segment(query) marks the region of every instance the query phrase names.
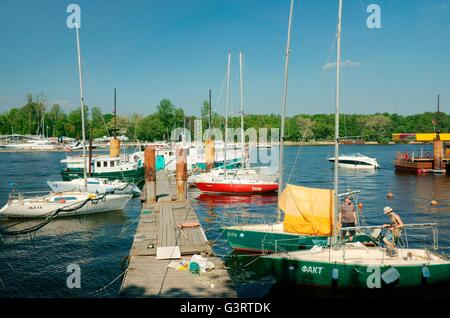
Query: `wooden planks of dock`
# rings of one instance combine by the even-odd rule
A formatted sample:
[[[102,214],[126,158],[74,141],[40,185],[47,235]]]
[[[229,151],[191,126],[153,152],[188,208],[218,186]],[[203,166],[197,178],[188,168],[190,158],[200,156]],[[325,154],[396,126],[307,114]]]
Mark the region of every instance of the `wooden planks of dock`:
[[[189,200],[183,201],[175,201],[176,195],[175,180],[165,171],[160,171],[157,176],[156,187],[158,200],[156,204],[143,206],[136,233],[129,256],[129,264],[120,289],[120,297],[197,297],[202,298],[223,297],[230,298],[237,297],[230,277],[221,259],[213,255],[212,249],[201,226],[193,227],[181,227],[184,222],[200,222]],[[181,260],[157,259],[157,247],[179,246],[182,258],[188,260],[195,254],[199,254],[205,257],[215,265],[215,269],[209,272],[197,274],[192,274],[188,270],[178,271],[168,267],[170,262]]]

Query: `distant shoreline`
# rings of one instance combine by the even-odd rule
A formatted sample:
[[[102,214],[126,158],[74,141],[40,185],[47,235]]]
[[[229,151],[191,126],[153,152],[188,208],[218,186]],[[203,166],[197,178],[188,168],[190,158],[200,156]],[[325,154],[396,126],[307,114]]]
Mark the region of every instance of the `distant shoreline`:
[[[71,151],[67,152],[62,148],[42,150],[22,149],[10,149],[0,148],[0,153],[29,153],[62,152],[66,152],[67,154],[74,153],[82,153],[82,150]],[[330,146],[334,145],[334,141],[285,141],[284,146],[288,147],[297,146]],[[396,145],[401,143],[390,142],[388,143],[382,143],[371,141],[360,144],[356,143],[354,144],[350,143],[342,144],[341,145],[349,146],[368,145]],[[144,145],[145,143],[128,142],[128,143],[121,144],[126,147],[137,147],[137,145]],[[110,150],[108,146],[102,146],[92,150],[94,152],[102,152]],[[430,144],[430,142],[408,142],[407,144]],[[272,146],[276,146],[280,143],[277,142],[272,144]],[[266,146],[262,145],[261,148],[266,148]]]

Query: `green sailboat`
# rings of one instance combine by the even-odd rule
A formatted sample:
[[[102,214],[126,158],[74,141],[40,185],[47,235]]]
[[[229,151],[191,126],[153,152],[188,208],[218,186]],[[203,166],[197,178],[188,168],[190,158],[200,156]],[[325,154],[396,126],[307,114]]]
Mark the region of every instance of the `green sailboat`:
[[[277,211],[277,221],[265,224],[245,224],[222,227],[223,235],[233,249],[239,251],[267,252],[286,251],[293,251],[313,247],[314,245],[327,246],[331,243],[331,235],[330,224],[332,223],[333,197],[339,198],[328,190],[294,186],[288,184],[283,192],[283,165],[285,121],[288,79],[288,70],[292,19],[293,15],[294,1],[291,1],[285,58],[284,94],[282,100],[279,163],[279,190],[280,194]],[[365,242],[373,239],[365,233],[357,233],[353,240]],[[284,220],[281,222],[281,212],[284,212]],[[346,193],[341,195],[350,195],[353,193]]]
[[[280,254],[279,253],[263,256],[263,262],[278,282],[282,283],[334,288],[374,289],[400,287],[416,287],[441,283],[450,281],[450,261],[437,253],[425,249],[397,248],[397,255],[393,256],[388,255],[385,249],[381,247],[352,246],[353,242],[336,247],[329,247],[312,250],[297,251]]]
[[[337,237],[338,232],[336,219],[338,210],[337,197],[335,202],[333,237],[331,246],[325,247],[316,246],[308,250],[278,253],[263,256],[263,262],[278,282],[292,284],[309,285],[325,287],[367,289],[401,287],[415,287],[450,281],[450,261],[437,253],[437,235],[436,224],[423,224],[405,225],[404,229],[431,226],[433,230],[433,250],[409,248],[407,243],[405,248],[398,248],[395,252],[379,246],[368,247],[358,243],[338,242]],[[339,81],[341,56],[340,51],[342,7],[342,0],[339,0],[337,36],[336,94],[335,133],[335,158],[339,158],[339,94],[340,90]],[[334,189],[336,194],[338,187],[338,168],[336,159],[334,174]]]

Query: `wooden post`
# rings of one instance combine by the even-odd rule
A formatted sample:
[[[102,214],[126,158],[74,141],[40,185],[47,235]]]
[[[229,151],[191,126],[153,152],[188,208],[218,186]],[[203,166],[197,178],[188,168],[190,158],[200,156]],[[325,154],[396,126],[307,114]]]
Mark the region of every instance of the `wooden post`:
[[[110,157],[119,157],[120,155],[120,140],[113,137],[110,141]]]
[[[88,173],[89,177],[92,177],[92,152],[93,134],[93,127],[90,127],[90,135],[89,152],[89,164]]]
[[[205,155],[206,171],[210,171],[214,168],[215,160],[215,147],[214,140],[210,139],[207,139],[205,142]]]
[[[442,170],[443,149],[443,142],[440,138],[439,131],[437,135],[437,136],[433,141],[433,150],[434,154],[433,161],[433,170]]]
[[[144,151],[144,165],[145,175],[146,203],[156,203],[156,169],[155,150],[154,148],[147,146]]]
[[[176,156],[176,176],[177,196],[177,200],[180,201],[185,201],[187,198],[187,163],[185,150],[181,147],[177,149]]]

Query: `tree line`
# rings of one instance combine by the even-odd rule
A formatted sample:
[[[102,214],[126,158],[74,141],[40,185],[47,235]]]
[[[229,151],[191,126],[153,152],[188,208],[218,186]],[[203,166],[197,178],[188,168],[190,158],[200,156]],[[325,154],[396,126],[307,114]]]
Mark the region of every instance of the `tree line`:
[[[47,108],[45,98],[42,94],[34,97],[29,93],[26,98],[26,104],[21,107],[17,107],[0,114],[0,134],[39,134],[51,137],[65,137],[81,138],[81,112],[80,108],[65,113],[58,103]],[[405,116],[393,113],[359,114],[340,114],[340,134],[342,138],[357,139],[368,141],[387,142],[391,140],[392,133],[421,132],[433,132],[438,129],[442,132],[448,132],[450,125],[450,116],[442,112],[424,112],[426,113]],[[207,101],[202,103],[200,117],[186,115],[183,109],[174,105],[169,99],[162,99],[156,107],[156,111],[146,116],[135,113],[128,116],[118,115],[116,120],[118,133],[126,135],[132,140],[149,141],[168,140],[173,129],[183,127],[191,131],[194,137],[194,121],[201,118],[203,130],[209,127],[209,105]],[[334,139],[334,114],[318,114],[310,115],[300,114],[286,118],[285,140],[292,141],[326,141]],[[85,105],[86,127],[92,127],[94,138],[110,135],[114,127],[114,115],[110,113],[104,114],[99,106],[95,106],[91,108]],[[280,116],[276,114],[245,114],[244,129],[255,128],[258,132],[260,128],[280,128]],[[216,113],[211,113],[211,126],[224,131],[224,116]],[[234,115],[228,118],[228,128],[240,128],[240,116]]]

